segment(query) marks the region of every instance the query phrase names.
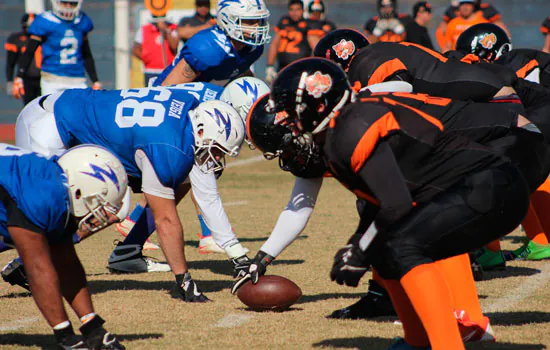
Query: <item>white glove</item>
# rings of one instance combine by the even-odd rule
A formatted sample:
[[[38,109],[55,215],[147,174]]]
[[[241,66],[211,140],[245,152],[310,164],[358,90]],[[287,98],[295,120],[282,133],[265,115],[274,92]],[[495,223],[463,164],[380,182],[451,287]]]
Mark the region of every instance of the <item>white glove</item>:
[[[13,82],[9,81],[6,84],[6,93],[9,97],[13,97],[13,91],[12,93],[13,86]]]
[[[274,67],[272,66],[267,66],[265,73],[266,77],[265,79],[268,84],[270,84],[275,78],[277,74]]]
[[[392,18],[387,20],[387,29],[392,31],[396,34],[402,34],[405,30],[404,26],[402,24],[399,20],[395,18]]]

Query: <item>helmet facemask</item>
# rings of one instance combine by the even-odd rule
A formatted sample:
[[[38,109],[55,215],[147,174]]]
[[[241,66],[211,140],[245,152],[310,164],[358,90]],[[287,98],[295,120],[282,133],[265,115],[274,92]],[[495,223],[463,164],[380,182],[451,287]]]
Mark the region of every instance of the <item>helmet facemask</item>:
[[[261,46],[270,42],[271,38],[269,34],[269,22],[268,24],[269,13],[261,16],[226,16],[220,19],[224,24],[230,24],[223,26],[229,36],[233,39],[248,45],[255,46]]]
[[[82,3],[82,0],[52,0],[52,6],[54,14],[60,18],[64,20],[70,21],[77,17],[79,14]],[[65,6],[62,4],[69,4],[69,6]]]
[[[89,213],[80,220],[78,226],[79,230],[83,230],[83,226],[90,232],[95,232],[100,230],[109,225],[109,218],[108,213],[116,215],[120,209],[121,205],[116,205],[107,201],[103,194],[97,194],[81,198],[82,202],[89,212]],[[95,218],[96,222],[91,221]],[[70,200],[73,200],[72,195]]]

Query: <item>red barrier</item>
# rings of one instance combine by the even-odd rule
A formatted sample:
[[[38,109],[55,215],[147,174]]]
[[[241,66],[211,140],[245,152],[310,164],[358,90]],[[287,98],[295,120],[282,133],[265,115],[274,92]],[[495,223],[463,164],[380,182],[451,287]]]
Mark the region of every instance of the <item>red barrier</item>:
[[[0,124],[0,142],[13,141],[15,140],[15,124]]]

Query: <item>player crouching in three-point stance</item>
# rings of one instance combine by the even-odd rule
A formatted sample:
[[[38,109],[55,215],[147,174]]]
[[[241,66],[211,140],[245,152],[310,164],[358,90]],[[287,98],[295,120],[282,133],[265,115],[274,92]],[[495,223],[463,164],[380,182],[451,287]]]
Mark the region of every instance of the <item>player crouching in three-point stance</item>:
[[[104,320],[94,312],[84,270],[73,246],[72,235],[77,231],[82,235],[86,236],[103,228],[118,220],[115,214],[120,210],[127,187],[127,175],[121,162],[112,154],[101,146],[83,145],[70,150],[59,157],[48,158],[8,145],[0,144],[0,224],[0,237],[5,245],[15,247],[25,264],[30,288],[34,300],[54,332],[58,345],[63,349],[125,349],[114,336],[103,328]],[[63,304],[63,298],[68,302],[82,322],[80,329],[84,339],[75,335]]]
[[[388,99],[366,97],[354,103],[355,98],[345,74],[337,65],[327,60],[313,58],[296,63],[286,68],[274,82],[269,104],[255,106],[249,115],[247,129],[249,137],[253,143],[265,141],[268,135],[254,126],[254,116],[258,108],[260,114],[273,113],[268,124],[284,124],[288,131],[270,128],[281,135],[278,145],[267,151],[281,158],[282,164],[293,169],[311,167],[305,175],[320,178],[327,170],[346,187],[369,203],[362,211],[360,225],[347,246],[337,252],[331,274],[331,279],[355,286],[371,264],[382,277],[404,327],[405,335],[415,332],[417,342],[409,345],[437,349],[463,349],[464,345],[454,313],[451,295],[444,276],[434,262],[468,252],[510,232],[521,222],[527,210],[530,191],[526,180],[518,168],[492,150],[455,132],[448,134],[440,120],[409,106]],[[274,257],[261,251],[247,270],[243,270],[233,292],[248,279],[255,281]]]

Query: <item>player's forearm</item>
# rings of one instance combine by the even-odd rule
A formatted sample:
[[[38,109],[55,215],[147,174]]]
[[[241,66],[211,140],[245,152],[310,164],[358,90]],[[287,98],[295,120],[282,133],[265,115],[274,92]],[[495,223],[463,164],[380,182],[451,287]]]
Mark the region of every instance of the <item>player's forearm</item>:
[[[164,35],[165,40],[167,40],[169,47],[173,54],[175,54],[177,51],[178,46],[179,42],[179,39],[177,35],[172,35],[173,31],[171,30],[169,30],[165,32]]]
[[[188,269],[184,252],[184,240],[183,229],[178,218],[172,218],[165,216],[159,218],[155,218],[155,223],[159,242],[167,261],[175,275],[184,274]]]
[[[7,51],[7,56],[5,72],[7,81],[13,81],[14,76],[14,72],[17,61],[18,55],[17,53],[11,51]]]
[[[132,55],[141,60],[142,52],[142,46],[140,44],[134,43],[133,47],[132,48]]]
[[[31,63],[34,58],[34,54],[39,45],[40,45],[41,41],[31,37],[28,42],[26,51],[20,56],[18,65],[19,67],[17,76],[21,77],[25,76],[29,67]]]
[[[273,66],[275,63],[276,58],[279,44],[280,37],[277,33],[273,38],[268,51],[267,64],[268,65]]]
[[[92,302],[88,288],[84,269],[77,255],[72,242],[52,246],[51,249],[52,260],[58,275],[62,294],[65,299],[71,306],[79,318],[94,312]]]
[[[85,69],[89,76],[91,81],[94,83],[98,81],[99,81],[96,70],[95,63],[88,40],[86,39],[83,44],[82,51],[84,62]]]
[[[548,53],[550,53],[550,34],[547,34],[546,37],[544,45],[542,51]]]

